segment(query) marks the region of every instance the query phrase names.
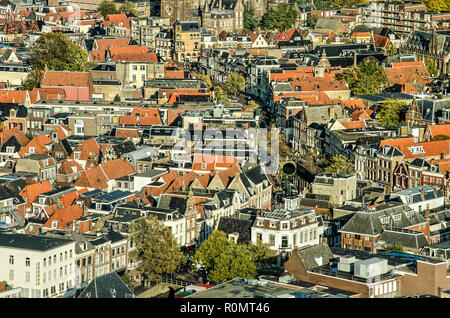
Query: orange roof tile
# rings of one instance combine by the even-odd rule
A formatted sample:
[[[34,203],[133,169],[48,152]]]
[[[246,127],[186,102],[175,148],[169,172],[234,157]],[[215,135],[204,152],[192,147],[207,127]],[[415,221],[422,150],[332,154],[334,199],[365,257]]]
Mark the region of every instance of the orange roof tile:
[[[126,160],[119,158],[114,160],[102,163],[101,166],[107,177],[110,180],[122,177],[128,175],[133,174],[135,171],[133,167]]]
[[[80,155],[79,160],[88,160],[90,156],[97,157],[99,156],[101,148],[100,147],[97,143],[94,138],[90,138],[92,139],[85,140],[81,145],[77,145],[74,150],[74,151],[70,156],[71,159],[74,159],[74,152],[80,151]]]
[[[350,121],[344,122],[340,121],[341,124],[347,129],[355,129],[366,128],[366,124],[365,121],[359,120],[355,121]]]
[[[53,222],[56,221],[56,229],[63,230],[68,229],[66,228],[71,228],[72,223],[83,216],[83,210],[81,206],[76,204],[61,209],[55,212],[47,221],[44,225],[45,228],[53,228]]]
[[[389,145],[395,147],[399,149],[400,146],[409,145],[410,145],[414,143],[414,138],[410,137],[408,138],[402,138],[390,139],[386,139],[381,141],[379,146],[380,148],[384,146],[385,145]]]
[[[133,109],[131,114],[127,116],[120,116],[119,120],[119,124],[124,125],[132,125],[134,126],[138,124],[142,126],[161,125],[162,123],[158,108],[143,108],[137,107]]]
[[[51,185],[48,180],[45,180],[40,183],[29,184],[22,189],[19,194],[21,196],[26,200],[28,208],[29,206],[30,208],[32,203],[40,194],[51,191],[53,189]]]
[[[51,149],[51,146],[52,142],[49,137],[44,134],[43,134],[36,136],[24,147],[18,152],[19,156],[22,157],[32,153],[37,154],[45,154],[50,153]],[[34,147],[34,152],[30,152],[30,148],[31,148]]]
[[[5,90],[1,90],[0,93],[0,103],[16,103],[22,105],[24,105],[26,101],[27,97],[29,97],[28,92],[29,91],[25,91]],[[9,116],[9,114],[6,115]]]
[[[432,137],[434,137],[440,135],[450,136],[450,124],[446,124],[442,125],[428,125],[431,136]]]
[[[88,87],[91,80],[91,76],[89,72],[81,72],[59,71],[46,71],[41,82],[41,86],[67,86],[84,87]]]

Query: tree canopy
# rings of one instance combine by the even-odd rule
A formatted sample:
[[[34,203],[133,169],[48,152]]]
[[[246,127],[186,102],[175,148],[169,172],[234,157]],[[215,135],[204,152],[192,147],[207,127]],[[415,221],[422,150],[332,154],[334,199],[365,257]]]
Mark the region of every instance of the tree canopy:
[[[82,47],[75,43],[69,41],[67,37],[60,32],[53,33],[47,33],[39,37],[39,39],[32,44],[30,51],[30,60],[35,70],[43,70],[47,69],[54,70],[83,71],[89,70],[90,64],[88,60],[88,54]]]
[[[309,27],[313,27],[315,26],[317,22],[320,17],[320,16],[315,14],[312,14],[308,15],[306,22]]]
[[[243,29],[246,30],[255,31],[257,28],[259,23],[258,19],[255,18],[254,13],[254,8],[247,6],[245,6],[244,9],[243,26],[244,24]]]
[[[131,254],[131,258],[139,262],[139,270],[148,276],[149,280],[155,280],[159,278],[164,274],[173,273],[181,263],[183,259],[178,245],[173,237],[170,229],[161,224],[157,217],[153,216],[149,216],[141,219],[131,225],[131,237],[136,244],[136,250]]]
[[[361,63],[356,66],[352,66],[339,75],[339,79],[348,84],[350,88],[353,95],[370,94],[375,94],[380,92],[388,83],[387,76],[384,69],[378,62],[374,57],[370,56],[362,61]]]
[[[118,12],[116,5],[113,1],[109,0],[104,0],[98,5],[97,10],[103,17],[106,17],[107,15],[119,13]]]
[[[378,122],[380,126],[387,127],[394,127],[400,125],[400,113],[403,108],[407,106],[407,104],[405,101],[394,99],[386,99],[382,104],[381,109],[377,115]]]
[[[433,59],[429,57],[426,57],[424,63],[427,70],[430,74],[432,76],[436,76],[438,72],[438,70],[435,63]]]
[[[284,3],[279,5],[275,8],[271,8],[266,12],[262,18],[261,23],[261,27],[267,30],[272,30],[277,29],[281,31],[284,31],[291,28],[297,19],[299,15],[297,11],[291,6]]]
[[[449,11],[450,9],[450,2],[447,0],[425,0],[423,1],[426,6],[428,11]]]
[[[118,13],[128,14],[132,14],[134,16],[138,16],[138,14],[131,1],[125,1],[119,8]]]
[[[34,89],[39,87],[43,77],[43,72],[44,71],[35,69],[28,74],[26,79],[23,81],[22,86],[24,90],[28,90],[30,91]]]
[[[274,256],[274,252],[269,249],[267,245],[262,244],[254,245],[238,244],[228,240],[227,235],[221,231],[216,230],[211,233],[209,238],[201,244],[193,258],[193,263],[205,268],[209,271],[209,278],[214,282],[221,283],[237,277],[248,278],[252,278],[256,276],[257,272],[257,264],[266,261]]]
[[[332,173],[342,174],[346,174],[350,175],[354,173],[354,164],[345,157],[346,156],[340,155],[331,158],[331,163],[325,168],[325,172]]]
[[[244,89],[246,84],[245,79],[243,76],[235,72],[230,72],[232,73],[229,73],[225,81],[222,86],[225,93],[229,96],[236,97],[240,91]]]

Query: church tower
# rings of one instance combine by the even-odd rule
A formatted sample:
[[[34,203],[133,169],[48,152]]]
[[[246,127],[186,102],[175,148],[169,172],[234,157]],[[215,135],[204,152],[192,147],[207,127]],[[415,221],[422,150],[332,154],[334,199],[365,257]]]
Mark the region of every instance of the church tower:
[[[324,77],[325,73],[330,66],[328,59],[326,55],[325,49],[323,49],[322,55],[317,65],[314,69],[315,75],[315,77]]]

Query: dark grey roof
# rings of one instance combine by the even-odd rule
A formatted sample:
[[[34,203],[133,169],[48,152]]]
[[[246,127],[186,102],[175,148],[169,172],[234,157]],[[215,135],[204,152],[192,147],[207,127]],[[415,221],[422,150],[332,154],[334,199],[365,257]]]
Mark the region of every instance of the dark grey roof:
[[[186,210],[186,203],[187,199],[173,196],[163,195],[160,199],[158,203],[158,208],[175,210],[173,209],[177,209],[180,213],[184,214]]]
[[[217,226],[217,230],[225,232],[227,234],[235,233],[239,233],[238,243],[248,243],[251,239],[251,228],[253,224],[253,220],[224,217],[221,217]]]
[[[415,212],[408,206],[400,202],[389,202],[374,207],[367,211],[360,211],[354,214],[352,218],[342,227],[340,231],[358,234],[369,235],[378,235],[382,233],[384,229],[384,226],[396,228],[406,228],[418,224],[425,223],[426,219],[420,214]],[[387,224],[383,225],[381,219],[383,217],[389,217],[389,221]],[[400,220],[395,220],[390,216],[399,214],[400,212],[401,214]],[[407,212],[412,214],[408,217],[405,213]]]
[[[0,246],[31,250],[45,251],[65,245],[72,243],[71,240],[55,238],[51,237],[22,234],[15,233],[13,234],[6,234],[0,232]]]
[[[307,270],[309,270],[321,266],[321,265],[329,263],[330,259],[334,258],[333,254],[328,246],[322,243],[311,247],[308,247],[298,250],[298,254],[304,265]],[[322,257],[322,264],[318,264],[316,260],[317,257]]]
[[[134,294],[115,272],[113,272],[95,278],[91,281],[87,287],[83,290],[78,298],[133,298],[136,296]]]
[[[378,239],[378,241],[383,241],[385,245],[393,245],[399,242],[404,248],[408,248],[418,250],[424,247],[429,245],[424,233],[411,231],[393,230],[387,229],[382,233]]]

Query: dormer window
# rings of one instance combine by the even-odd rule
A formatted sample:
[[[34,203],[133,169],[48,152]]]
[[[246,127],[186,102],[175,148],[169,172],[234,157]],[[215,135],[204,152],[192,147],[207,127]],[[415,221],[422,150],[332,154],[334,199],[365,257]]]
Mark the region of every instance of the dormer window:
[[[257,220],[257,225],[259,226],[263,226],[263,220]]]
[[[395,214],[397,215],[393,215],[393,219],[396,223],[397,222],[401,220],[401,214]]]
[[[289,229],[289,224],[287,222],[283,222],[285,223],[282,223],[282,229]]]
[[[273,221],[271,221],[270,224],[271,227],[276,227],[276,223]]]
[[[389,222],[390,217],[388,216],[386,217],[381,217],[380,219],[382,224],[388,224]]]
[[[54,220],[56,221],[52,221],[52,228],[56,229],[57,227],[58,221]]]

